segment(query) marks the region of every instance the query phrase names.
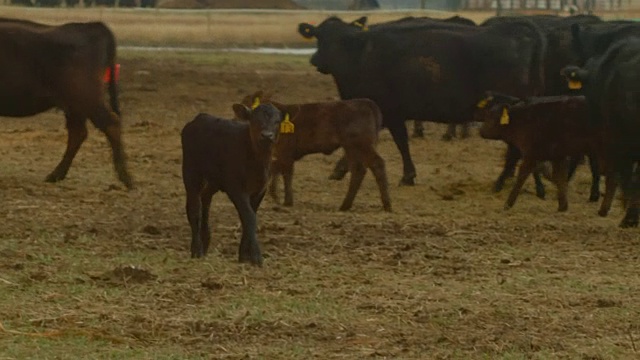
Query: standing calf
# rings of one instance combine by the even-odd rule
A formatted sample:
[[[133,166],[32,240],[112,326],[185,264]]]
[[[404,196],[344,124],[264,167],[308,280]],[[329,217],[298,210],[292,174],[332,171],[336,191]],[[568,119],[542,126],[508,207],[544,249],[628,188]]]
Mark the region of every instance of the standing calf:
[[[242,224],[242,236],[239,248],[239,261],[262,265],[262,258],[256,235],[257,224],[256,213],[264,196],[269,175],[273,148],[278,136],[283,113],[271,105],[261,105],[252,110],[242,105],[234,104],[233,109],[238,118],[246,121],[235,121],[219,118],[206,114],[199,114],[190,122],[186,124],[181,133],[183,156],[182,172],[186,195],[186,211],[192,234],[191,249],[191,256],[195,258],[206,255],[210,241],[210,231],[208,223],[209,212],[212,196],[219,191],[225,192],[236,208]]]
[[[502,140],[515,145],[522,153],[523,161],[519,168],[517,180],[506,202],[505,210],[513,206],[526,179],[539,161],[551,161],[554,180],[558,188],[559,211],[566,211],[568,207],[567,197],[568,177],[568,157],[588,154],[597,156],[601,164],[606,164],[602,161],[603,157],[602,129],[588,124],[588,108],[583,96],[566,96],[532,97],[523,101],[517,98],[499,94],[487,94],[485,100],[489,104],[483,109],[478,109],[476,114],[479,120],[485,121],[480,129],[480,136],[487,139]],[[605,198],[599,213],[604,216],[610,207],[614,184],[611,176],[607,176]]]
[[[272,181],[270,187],[270,195],[277,200],[277,176],[282,174],[284,179],[285,195],[284,205],[289,206],[293,205],[292,179],[294,162],[309,154],[322,153],[328,155],[342,146],[351,175],[348,192],[340,208],[342,212],[350,209],[368,168],[372,170],[378,186],[384,210],[391,211],[391,206],[384,160],[375,149],[382,120],[382,116],[378,107],[373,101],[366,99],[357,99],[331,102],[285,105],[266,98],[261,101],[267,101],[289,117],[289,121],[293,124],[289,131],[283,131],[275,146],[274,153]],[[245,97],[243,104],[255,106],[260,103],[262,92],[257,92],[253,95]]]

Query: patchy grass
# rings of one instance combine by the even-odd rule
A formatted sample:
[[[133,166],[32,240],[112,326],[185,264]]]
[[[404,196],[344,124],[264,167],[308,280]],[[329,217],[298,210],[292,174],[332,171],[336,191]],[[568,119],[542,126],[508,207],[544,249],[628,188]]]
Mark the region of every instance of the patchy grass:
[[[184,211],[184,196],[180,173],[180,128],[200,111],[230,117],[230,105],[256,89],[268,90],[284,102],[320,101],[337,96],[331,79],[312,70],[305,57],[271,55],[154,53],[122,51],[121,93],[126,147],[138,189],[127,192],[116,182],[104,137],[92,128],[65,181],[53,185],[41,181],[60,159],[66,138],[62,114],[54,111],[25,119],[5,119],[0,123],[1,187],[0,270],[0,350],[1,358],[254,359],[427,359],[637,359],[640,334],[640,275],[637,270],[640,242],[638,231],[617,229],[622,210],[617,205],[609,218],[598,218],[596,205],[587,202],[589,174],[582,168],[571,186],[569,212],[558,215],[552,185],[546,202],[536,198],[529,182],[513,210],[501,210],[507,193],[494,194],[489,191],[502,163],[504,144],[477,138],[441,143],[444,126],[427,124],[427,140],[413,139],[410,145],[419,176],[415,187],[391,187],[394,213],[381,212],[376,184],[368,175],[350,213],[336,211],[348,184],[325,180],[340,154],[308,156],[296,164],[294,208],[284,207],[266,198],[259,212],[259,236],[266,258],[263,269],[236,263],[239,232],[237,215],[225,195],[216,195],[212,209],[213,247],[207,259],[188,259],[189,232]],[[382,133],[379,150],[385,160],[392,185],[401,177],[401,159],[387,131]]]

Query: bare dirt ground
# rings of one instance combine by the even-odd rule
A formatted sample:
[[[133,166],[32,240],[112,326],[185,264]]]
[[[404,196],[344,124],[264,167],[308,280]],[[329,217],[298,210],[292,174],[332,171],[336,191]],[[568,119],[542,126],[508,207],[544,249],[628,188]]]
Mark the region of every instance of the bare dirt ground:
[[[504,145],[479,138],[442,143],[443,126],[428,124],[427,139],[412,139],[411,150],[419,172],[416,187],[397,187],[401,174],[400,157],[386,129],[378,146],[387,163],[394,213],[383,213],[373,177],[368,174],[351,212],[337,212],[348,183],[326,180],[339,154],[309,156],[296,164],[294,208],[285,208],[267,197],[259,212],[259,236],[266,259],[262,269],[236,263],[240,228],[234,208],[222,193],[216,196],[212,210],[213,248],[207,259],[189,260],[189,231],[184,211],[179,133],[183,125],[201,111],[230,117],[232,103],[257,88],[274,91],[282,102],[309,102],[336,98],[336,91],[330,77],[316,73],[306,57],[218,54],[187,55],[128,52],[121,54],[122,71],[121,96],[130,166],[138,187],[129,193],[116,181],[104,136],[92,129],[66,180],[53,185],[42,181],[61,158],[66,137],[61,112],[51,112],[27,119],[0,119],[0,219],[0,359],[52,358],[236,359],[637,359],[640,345],[640,276],[638,269],[640,231],[616,228],[622,214],[618,202],[609,218],[598,218],[596,205],[587,202],[589,181],[586,169],[581,167],[571,187],[569,212],[556,213],[555,189],[549,184],[547,201],[537,199],[529,182],[512,211],[501,210],[507,193],[493,194],[489,190],[500,169]]]

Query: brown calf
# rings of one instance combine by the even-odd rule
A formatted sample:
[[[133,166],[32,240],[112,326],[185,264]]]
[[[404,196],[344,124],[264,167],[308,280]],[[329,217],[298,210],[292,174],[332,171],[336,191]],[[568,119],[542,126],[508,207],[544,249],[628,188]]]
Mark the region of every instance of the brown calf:
[[[183,155],[182,174],[187,197],[186,204],[187,217],[192,230],[191,256],[195,258],[206,255],[210,241],[210,231],[208,223],[209,212],[212,196],[219,191],[225,192],[236,208],[242,224],[242,236],[239,248],[239,261],[259,265],[263,262],[256,234],[257,228],[256,214],[265,193],[271,162],[273,145],[277,139],[283,114],[271,105],[261,105],[252,110],[237,103],[233,108],[237,117],[246,121],[233,121],[219,118],[206,114],[200,114],[184,126],[181,134]]]
[[[487,105],[477,110],[476,118],[484,123],[479,131],[482,138],[500,140],[513,144],[522,152],[523,161],[519,168],[517,180],[505,205],[505,210],[513,206],[526,179],[539,161],[552,161],[553,177],[558,189],[559,211],[566,211],[568,207],[567,195],[568,179],[568,157],[589,154],[598,158],[600,164],[604,166],[603,129],[588,124],[588,109],[584,96],[563,96],[533,97],[523,100],[505,95],[488,93],[484,101]],[[606,193],[599,214],[605,216],[610,207],[615,185],[612,176],[606,176]],[[605,175],[609,175],[609,171],[605,171]]]
[[[243,103],[248,106],[254,106],[262,101],[271,103],[289,118],[283,124],[283,131],[275,146],[273,163],[272,180],[270,187],[270,195],[277,200],[277,176],[281,174],[284,179],[285,196],[284,205],[289,206],[293,205],[292,179],[294,162],[309,154],[321,153],[329,155],[341,146],[344,150],[351,174],[348,192],[340,208],[342,212],[350,209],[368,168],[372,171],[378,185],[384,210],[391,211],[391,207],[384,161],[375,149],[382,120],[382,116],[378,107],[373,101],[366,99],[357,99],[331,102],[300,104],[281,104],[262,96],[262,92],[257,92],[253,95],[245,97]]]

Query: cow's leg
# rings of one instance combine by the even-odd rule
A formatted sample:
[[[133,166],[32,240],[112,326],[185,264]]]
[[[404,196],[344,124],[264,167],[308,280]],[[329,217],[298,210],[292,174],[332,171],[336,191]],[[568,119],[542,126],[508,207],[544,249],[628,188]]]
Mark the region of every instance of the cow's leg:
[[[424,138],[424,125],[423,121],[419,120],[414,120],[413,125],[414,125],[413,130],[413,135],[411,135],[415,138]]]
[[[589,202],[598,202],[600,195],[600,169],[598,161],[596,156],[591,153],[588,157],[591,174],[592,180],[592,185],[591,183]]]
[[[110,111],[103,105],[101,105],[90,118],[94,125],[105,134],[111,146],[114,166],[119,179],[128,189],[133,189],[133,181],[127,169],[126,160],[126,155],[124,151],[121,136],[121,125],[119,117],[114,113]]]
[[[619,226],[625,228],[634,227],[638,227],[640,220],[640,165],[637,165],[632,162],[628,167],[628,173],[624,174],[623,181],[624,187],[623,187],[626,206],[626,211],[625,216]],[[633,168],[634,165],[637,166],[634,172]]]
[[[285,194],[284,203],[285,206],[293,206],[293,192],[292,183],[294,167],[294,161],[283,163],[281,168],[284,182],[284,190]]]
[[[416,171],[410,155],[408,140],[408,133],[404,121],[395,121],[395,119],[390,119],[388,128],[398,149],[401,154],[403,162],[403,176],[400,182],[400,185],[414,185],[415,183]]]
[[[464,139],[468,138],[470,134],[470,130],[471,124],[470,122],[466,122],[461,124],[460,125],[460,138]]]
[[[442,140],[447,141],[449,141],[455,138],[456,129],[456,125],[452,123],[449,123],[447,127],[447,129],[445,133],[442,137]]]
[[[604,195],[598,214],[600,216],[605,217],[607,216],[612,204],[617,186],[616,177],[611,172],[607,171],[605,176],[605,191]]]
[[[391,203],[388,186],[388,182],[386,174],[385,164],[384,161],[372,147],[370,154],[367,159],[366,166],[370,168],[376,180],[379,189],[380,195],[384,210],[390,212],[391,210]]]
[[[342,180],[347,173],[348,171],[348,163],[347,159],[345,155],[343,155],[338,161],[336,164],[332,173],[329,177],[330,180]]]
[[[200,231],[200,237],[202,245],[202,256],[205,256],[208,252],[209,244],[210,246],[211,233],[209,225],[209,215],[212,198],[212,196],[218,191],[206,185],[202,191],[200,196],[201,204]]]
[[[350,160],[350,171],[351,173],[348,191],[346,196],[344,199],[342,204],[339,209],[341,211],[346,211],[351,208],[356,195],[362,183],[364,177],[366,173],[366,167],[362,162],[355,160]]]
[[[51,173],[44,179],[48,182],[56,182],[64,179],[65,178],[73,160],[82,144],[87,138],[86,118],[76,115],[67,113],[65,114],[66,120],[66,126],[68,134],[67,145],[65,152],[61,161]]]
[[[228,196],[234,205],[240,218],[242,226],[242,235],[239,250],[239,262],[249,262],[254,265],[261,266],[263,261],[256,234],[257,230],[257,220],[256,213],[253,209],[249,195],[236,190],[234,191],[229,191]]]
[[[557,195],[558,199],[558,211],[563,212],[568,210],[568,201],[567,197],[568,187],[568,165],[567,160],[568,159],[564,158],[553,161],[553,177],[557,187],[558,191]]]
[[[535,184],[536,196],[541,199],[545,199],[545,189],[544,185],[542,181],[540,172],[534,169],[533,174],[534,182]]]
[[[533,170],[536,164],[535,162],[530,159],[524,158],[518,170],[518,174],[516,182],[514,185],[505,205],[505,210],[509,209],[514,205],[517,198],[526,180]]]

